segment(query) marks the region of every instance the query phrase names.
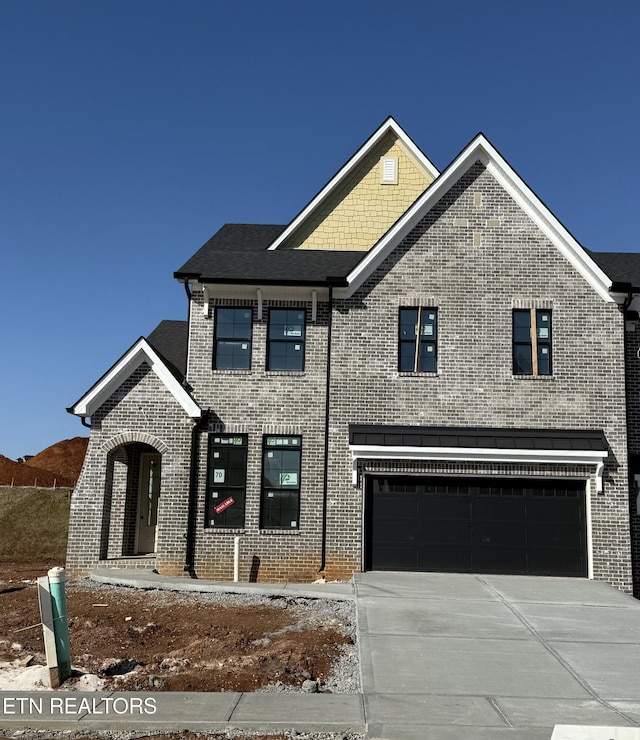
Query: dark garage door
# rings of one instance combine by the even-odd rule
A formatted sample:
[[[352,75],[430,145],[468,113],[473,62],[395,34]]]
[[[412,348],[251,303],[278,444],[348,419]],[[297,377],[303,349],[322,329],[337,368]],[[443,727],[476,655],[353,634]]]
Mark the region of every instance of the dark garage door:
[[[437,571],[578,576],[587,576],[585,498],[585,482],[560,479],[533,480],[529,479],[386,477],[366,478],[365,525],[365,566],[367,570]]]

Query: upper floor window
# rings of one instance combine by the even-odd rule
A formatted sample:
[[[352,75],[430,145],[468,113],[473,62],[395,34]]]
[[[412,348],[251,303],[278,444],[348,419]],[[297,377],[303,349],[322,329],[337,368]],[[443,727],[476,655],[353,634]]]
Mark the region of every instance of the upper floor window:
[[[271,309],[269,313],[268,342],[267,370],[283,370],[300,371],[304,370],[306,322],[304,309]]]
[[[398,355],[400,372],[436,372],[437,368],[437,308],[400,308],[399,317],[399,344]]]
[[[206,526],[218,528],[244,528],[246,489],[247,463],[247,435],[209,435],[209,449],[207,481]]]
[[[552,338],[551,311],[538,309],[513,310],[513,374],[539,376],[552,374]]]
[[[270,436],[264,438],[262,490],[261,528],[295,529],[299,527],[301,449],[301,436]]]
[[[215,312],[215,332],[213,368],[217,370],[236,369],[251,369],[252,318],[252,311],[250,307],[235,308],[225,307],[216,307]]]

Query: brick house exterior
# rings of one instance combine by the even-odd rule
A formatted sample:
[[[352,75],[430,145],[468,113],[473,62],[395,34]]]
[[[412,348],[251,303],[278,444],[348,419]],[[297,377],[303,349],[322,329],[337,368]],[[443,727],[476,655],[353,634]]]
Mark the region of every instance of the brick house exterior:
[[[234,572],[234,539],[239,536],[239,580],[302,580],[346,578],[363,569],[431,570],[572,575],[601,579],[631,592],[640,552],[633,476],[640,473],[639,372],[633,340],[640,326],[624,317],[638,280],[629,272],[632,257],[590,253],[579,245],[481,134],[440,174],[394,120],[388,118],[289,225],[225,225],[174,275],[188,287],[188,322],[163,322],[149,337],[140,339],[70,410],[92,427],[86,461],[72,501],[67,567],[75,574],[97,567],[155,567],[161,573],[230,580]]]

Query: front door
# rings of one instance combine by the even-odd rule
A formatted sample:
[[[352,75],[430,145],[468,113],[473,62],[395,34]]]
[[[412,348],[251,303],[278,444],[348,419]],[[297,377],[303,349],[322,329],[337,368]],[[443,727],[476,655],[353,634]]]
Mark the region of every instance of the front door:
[[[142,453],[140,461],[140,483],[138,503],[138,514],[136,536],[136,554],[154,553],[156,549],[156,533],[158,500],[160,492],[161,470],[161,455],[152,453]]]

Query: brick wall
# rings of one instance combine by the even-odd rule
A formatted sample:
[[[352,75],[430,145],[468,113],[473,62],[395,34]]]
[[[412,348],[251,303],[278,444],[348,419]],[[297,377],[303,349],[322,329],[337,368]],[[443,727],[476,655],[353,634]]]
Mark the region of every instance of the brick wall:
[[[604,302],[537,228],[481,164],[477,163],[422,221],[351,299],[337,302],[333,327],[334,346],[331,377],[332,410],[330,444],[329,505],[330,552],[334,558],[360,562],[363,491],[351,485],[351,460],[348,445],[348,424],[377,424],[582,429],[603,429],[612,451],[605,468],[604,495],[591,494],[594,576],[629,591],[631,582],[626,451],[623,326],[618,306]],[[528,377],[512,375],[512,308],[527,306],[553,308],[553,377]],[[438,370],[435,375],[397,372],[398,308],[412,304],[438,307]]]
[[[159,569],[183,567],[185,556],[185,539],[190,450],[190,434],[193,423],[148,365],[143,363],[91,418],[92,427],[84,466],[72,497],[67,558],[67,569],[73,575],[83,574],[108,558],[115,559],[132,554],[134,534],[133,521],[137,491],[136,460],[141,450],[154,450],[162,453],[162,485],[158,508],[158,553],[155,560]],[[131,559],[127,564],[135,565],[136,561]],[[142,565],[148,567],[148,561],[141,561]]]
[[[201,406],[212,410],[211,431],[248,434],[248,466],[245,525],[241,530],[205,528],[207,433],[201,436],[195,571],[199,578],[231,579],[233,575],[233,537],[240,534],[240,580],[280,581],[285,580],[311,581],[315,579],[320,565],[322,520],[326,351],[328,314],[326,304],[319,302],[316,321],[312,321],[312,303],[303,301],[264,301],[262,320],[258,320],[256,301],[224,299],[211,300],[207,316],[203,314],[202,293],[194,292],[191,316],[188,380],[194,389],[194,396]],[[260,509],[263,436],[268,435],[302,435],[301,488],[299,530],[260,530]],[[215,310],[216,305],[253,307],[252,363],[249,371],[212,371]],[[265,367],[267,350],[267,329],[269,308],[305,308],[306,319],[305,366],[302,372],[267,371]]]

